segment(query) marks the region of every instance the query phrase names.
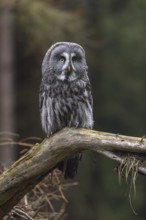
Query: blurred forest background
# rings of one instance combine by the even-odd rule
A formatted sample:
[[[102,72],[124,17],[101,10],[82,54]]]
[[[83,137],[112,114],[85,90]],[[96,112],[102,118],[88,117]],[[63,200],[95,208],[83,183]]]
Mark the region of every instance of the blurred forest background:
[[[1,140],[7,137],[9,133],[1,133],[7,131],[14,132],[19,134],[21,138],[32,136],[45,137],[41,129],[38,102],[39,87],[41,78],[41,65],[44,55],[49,47],[54,43],[58,41],[71,41],[79,43],[85,48],[89,70],[89,74],[92,86],[94,102],[94,111],[95,129],[107,132],[136,136],[142,136],[146,134],[146,21],[146,1],[142,0],[131,1],[127,0],[76,0],[72,1],[62,0],[23,0],[15,1],[3,0],[0,4],[0,122]],[[136,219],[141,220],[146,220],[146,197],[145,192],[146,178],[139,175],[136,183],[137,191],[136,196],[132,198],[133,205],[138,215],[134,215],[130,207],[128,195],[130,186],[123,180],[120,186],[117,173],[114,171],[115,163],[91,152],[86,152],[80,166],[77,178],[79,186],[69,190],[67,196],[69,202],[67,205],[68,219],[73,220],[124,220]],[[6,146],[1,149],[1,161],[6,162],[10,157],[11,153],[15,159],[14,149]]]

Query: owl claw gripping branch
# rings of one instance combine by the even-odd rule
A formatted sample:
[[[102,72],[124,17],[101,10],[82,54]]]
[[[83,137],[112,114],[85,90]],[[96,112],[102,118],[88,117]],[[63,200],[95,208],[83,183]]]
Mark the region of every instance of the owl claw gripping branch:
[[[91,129],[93,125],[93,104],[90,83],[88,76],[87,67],[84,49],[78,44],[69,42],[60,42],[51,46],[47,52],[44,58],[42,65],[42,79],[40,87],[39,103],[40,107],[40,111],[42,127],[45,132],[48,136],[66,127],[87,128]],[[73,178],[77,171],[79,161],[81,157],[81,153],[66,159],[66,162],[60,162],[57,167],[64,172],[64,178]]]

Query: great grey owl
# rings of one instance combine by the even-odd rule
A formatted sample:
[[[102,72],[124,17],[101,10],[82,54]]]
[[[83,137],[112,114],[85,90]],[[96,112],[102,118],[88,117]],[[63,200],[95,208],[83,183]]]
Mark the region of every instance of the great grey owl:
[[[92,128],[93,124],[92,97],[90,83],[88,76],[87,67],[84,49],[78,44],[70,42],[58,42],[50,47],[45,56],[43,60],[42,67],[42,79],[40,87],[40,94],[39,98],[41,121],[44,132],[49,136],[62,129],[65,127],[86,128]],[[64,178],[73,178],[77,171],[78,163],[81,158],[81,154],[78,154],[66,159],[66,165],[64,161],[57,165],[60,170],[64,171]]]

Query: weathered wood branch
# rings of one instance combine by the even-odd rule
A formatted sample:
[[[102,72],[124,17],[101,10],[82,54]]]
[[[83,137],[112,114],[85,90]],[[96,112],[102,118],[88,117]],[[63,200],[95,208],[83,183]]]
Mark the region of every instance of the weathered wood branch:
[[[20,199],[36,185],[39,181],[43,179],[46,174],[59,162],[69,156],[78,152],[86,150],[90,150],[98,152],[111,159],[121,162],[123,158],[123,152],[128,152],[133,155],[139,155],[139,158],[143,158],[146,154],[146,140],[143,138],[132,137],[113,134],[96,131],[85,129],[64,129],[51,137],[44,139],[42,143],[34,145],[26,154],[17,161],[7,170],[0,176],[0,220],[11,210],[13,206],[17,204]],[[145,165],[146,159],[142,159],[140,164],[139,171],[145,175],[146,175],[146,167]],[[121,156],[119,152],[122,152]]]

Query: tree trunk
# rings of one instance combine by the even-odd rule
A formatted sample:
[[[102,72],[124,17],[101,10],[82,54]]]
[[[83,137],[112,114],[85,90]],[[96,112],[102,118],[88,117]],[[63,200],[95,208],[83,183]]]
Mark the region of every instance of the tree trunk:
[[[10,133],[14,133],[15,131],[14,107],[15,103],[15,99],[14,78],[14,64],[13,31],[12,10],[12,4],[10,0],[3,0],[1,3],[0,25],[0,140],[7,140],[11,137]],[[6,146],[2,147],[1,145],[0,150],[0,159],[1,163],[5,166],[7,166],[13,162],[11,161],[14,161],[15,154],[14,156],[14,148],[9,146]]]

